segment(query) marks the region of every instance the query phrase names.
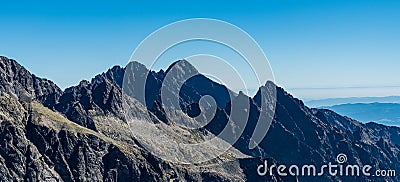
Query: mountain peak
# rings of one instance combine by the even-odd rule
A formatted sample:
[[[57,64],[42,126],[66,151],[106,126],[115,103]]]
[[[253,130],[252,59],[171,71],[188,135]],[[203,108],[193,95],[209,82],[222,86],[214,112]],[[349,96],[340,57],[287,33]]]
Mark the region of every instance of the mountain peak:
[[[16,72],[23,72],[23,74],[30,74],[27,70],[16,61],[3,56],[0,56],[0,64],[1,72],[5,72],[7,75],[14,74]]]
[[[123,80],[125,72],[125,68],[123,68],[119,66],[114,66],[114,67],[108,70],[108,71],[96,76],[92,80],[91,82],[94,83],[98,83],[102,82],[107,79],[111,81],[113,83],[117,85],[122,88]]]
[[[16,61],[0,55],[0,91],[6,93],[7,93],[20,100],[36,100],[40,102],[46,106],[54,105],[58,97],[61,95],[62,91],[56,84],[49,80],[40,78],[32,74]]]
[[[183,60],[179,60],[171,64],[166,71],[166,73],[170,72],[174,67],[174,70],[179,70],[179,72],[183,73],[194,74],[198,74],[198,70],[190,63],[186,60],[182,59]]]
[[[136,70],[147,70],[148,72],[148,68],[143,64],[137,61],[133,61],[129,62],[127,66],[124,68],[126,69],[128,68]]]

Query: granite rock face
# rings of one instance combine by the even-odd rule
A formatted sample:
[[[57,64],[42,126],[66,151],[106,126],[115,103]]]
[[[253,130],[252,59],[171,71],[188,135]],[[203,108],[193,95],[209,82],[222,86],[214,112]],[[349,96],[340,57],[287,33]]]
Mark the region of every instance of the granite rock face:
[[[59,113],[54,112],[37,102],[32,102],[26,108],[10,96],[5,94],[0,97],[1,108],[9,108],[1,111],[1,130],[0,137],[1,141],[0,158],[0,177],[2,181],[166,181],[170,179],[199,181],[206,178],[212,180],[226,181],[242,179],[239,172],[236,176],[211,171],[220,167],[199,169],[195,166],[184,166],[176,165],[163,161],[136,145],[115,140],[97,132],[81,126],[70,121]]]
[[[62,93],[62,90],[55,84],[51,81],[46,79],[40,78],[31,73],[15,61],[2,56],[0,56],[0,91],[7,93],[20,100],[30,100],[34,99],[42,103],[47,107],[51,107],[54,106]]]
[[[377,178],[361,176],[357,177],[324,176],[316,178],[296,177],[281,177],[275,172],[270,176],[258,176],[256,167],[266,160],[271,164],[311,164],[320,165],[335,161],[337,155],[342,152],[348,156],[348,163],[362,165],[371,165],[376,169],[393,169],[400,172],[400,129],[372,123],[363,124],[328,110],[307,108],[302,102],[271,82],[266,83],[253,98],[240,93],[236,93],[198,73],[193,66],[183,60],[176,62],[165,71],[155,72],[136,62],[125,68],[116,66],[88,81],[82,81],[78,85],[62,91],[52,82],[32,75],[15,61],[0,56],[0,129],[0,181],[188,181],[348,181],[399,181],[396,177]],[[178,136],[182,133],[192,133],[187,137],[181,137],[182,142],[199,142],[220,132],[231,117],[244,132],[231,150],[207,164],[176,164],[157,157],[147,150],[129,128],[124,111],[123,79],[126,74],[131,74],[131,83],[139,85],[146,81],[148,85],[144,88],[140,87],[125,90],[135,97],[128,99],[131,112],[137,118],[146,122],[149,127],[162,127]],[[164,80],[176,86],[183,84],[178,93],[172,86],[164,88],[172,94],[179,95],[179,107],[184,112],[176,117],[188,122],[195,122],[201,108],[200,97],[209,95],[216,99],[216,113],[205,127],[197,130],[187,130],[180,127],[173,121],[168,120],[164,109],[168,109],[170,103],[164,103],[160,96]],[[277,101],[275,115],[261,116],[274,118],[266,136],[255,149],[249,149],[249,144],[262,108],[261,101],[261,93],[267,98],[272,98],[272,90],[276,91]],[[248,112],[249,118],[245,126],[239,118],[244,112]],[[181,83],[179,79],[195,74],[193,78]],[[241,103],[249,103],[250,110],[241,109]],[[213,150],[203,149],[199,155],[211,154]],[[145,98],[138,97],[141,92],[147,93]],[[167,153],[169,148],[159,148]],[[237,110],[230,110],[233,104]],[[239,128],[232,128],[233,133]]]

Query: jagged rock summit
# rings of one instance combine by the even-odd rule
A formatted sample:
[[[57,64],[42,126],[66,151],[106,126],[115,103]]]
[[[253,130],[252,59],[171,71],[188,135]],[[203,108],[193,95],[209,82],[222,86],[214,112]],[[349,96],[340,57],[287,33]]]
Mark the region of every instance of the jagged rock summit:
[[[9,59],[3,56],[0,56],[0,91],[7,93],[11,95],[15,98],[22,100],[38,100],[46,106],[50,107],[55,105],[59,97],[62,93],[62,90],[55,84],[49,80],[40,78],[31,73],[14,60]]]

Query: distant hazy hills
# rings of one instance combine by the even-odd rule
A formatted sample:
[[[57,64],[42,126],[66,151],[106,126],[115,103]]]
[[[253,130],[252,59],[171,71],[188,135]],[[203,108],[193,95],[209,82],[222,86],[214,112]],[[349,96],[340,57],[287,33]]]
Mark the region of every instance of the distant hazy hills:
[[[305,102],[306,105],[313,108],[320,108],[327,109],[331,110],[340,114],[362,122],[364,123],[373,122],[391,126],[400,126],[400,96],[388,96],[386,97],[361,97],[339,98],[333,98],[317,100],[313,100]]]
[[[400,96],[388,96],[386,97],[359,97],[339,98],[333,98],[317,100],[306,101],[305,103],[307,106],[315,108],[325,106],[331,106],[345,104],[365,103],[400,103]]]
[[[358,103],[354,104],[344,104],[326,107],[323,108],[332,110],[342,115],[344,115],[363,122],[376,122],[381,124],[388,125],[400,126],[400,104],[396,103]]]

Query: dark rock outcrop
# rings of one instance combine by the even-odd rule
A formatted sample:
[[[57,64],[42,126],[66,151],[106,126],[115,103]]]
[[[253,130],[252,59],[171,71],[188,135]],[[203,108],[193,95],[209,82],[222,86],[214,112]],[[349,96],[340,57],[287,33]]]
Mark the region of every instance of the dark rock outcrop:
[[[49,80],[40,78],[32,74],[18,63],[14,60],[6,58],[7,57],[0,56],[0,91],[3,92],[8,93],[18,99],[25,102],[33,100],[37,100],[47,107],[51,107],[55,105],[62,93],[62,90],[55,84]]]
[[[90,116],[89,112],[94,112],[98,114],[106,115],[110,114],[123,118],[121,113],[122,109],[122,93],[120,88],[107,79],[100,80],[92,83],[85,81],[81,81],[79,85],[72,87],[68,88],[60,98],[58,103],[54,107],[57,111],[64,114],[67,118],[76,123],[82,126],[86,127],[90,129],[96,130],[96,128],[92,118]]]

